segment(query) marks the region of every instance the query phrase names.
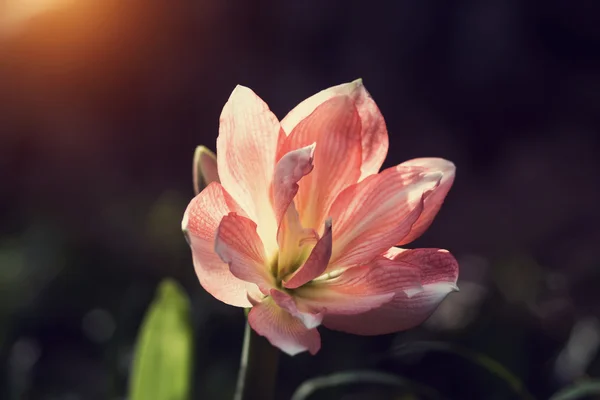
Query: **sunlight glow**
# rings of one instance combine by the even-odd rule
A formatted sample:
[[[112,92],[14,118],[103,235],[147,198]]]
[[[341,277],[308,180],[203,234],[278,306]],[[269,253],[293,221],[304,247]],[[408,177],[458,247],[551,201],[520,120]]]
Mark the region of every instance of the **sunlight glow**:
[[[0,34],[9,34],[17,30],[30,20],[45,12],[64,7],[70,3],[74,2],[74,0],[0,0]]]

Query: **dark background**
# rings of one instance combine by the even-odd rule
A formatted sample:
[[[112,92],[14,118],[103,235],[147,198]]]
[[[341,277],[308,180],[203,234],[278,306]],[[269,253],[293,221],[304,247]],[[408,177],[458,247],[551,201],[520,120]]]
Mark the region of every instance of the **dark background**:
[[[196,144],[215,149],[219,112],[236,84],[248,85],[264,99],[281,119],[296,103],[321,89],[361,77],[386,118],[391,141],[386,167],[414,157],[440,156],[457,164],[456,182],[433,226],[412,247],[445,247],[454,253],[461,265],[460,292],[451,295],[425,325],[408,332],[377,337],[356,337],[322,329],[323,347],[317,356],[282,357],[277,398],[285,399],[307,378],[352,368],[375,369],[396,373],[432,387],[452,399],[517,399],[505,380],[457,355],[429,352],[418,357],[401,355],[397,346],[417,340],[437,340],[457,344],[495,359],[513,372],[537,399],[544,399],[563,386],[600,373],[600,254],[600,157],[600,3],[593,1],[549,1],[487,0],[455,1],[192,0],[164,1],[83,0],[65,4],[18,23],[0,9],[0,115],[0,398],[58,400],[124,399],[132,347],[144,313],[161,278],[172,275],[185,286],[192,300],[196,349],[194,399],[230,399],[236,377],[244,326],[243,311],[220,303],[202,290],[193,272],[190,253],[179,229],[183,210],[192,196],[191,161]],[[351,398],[390,398],[366,388]]]

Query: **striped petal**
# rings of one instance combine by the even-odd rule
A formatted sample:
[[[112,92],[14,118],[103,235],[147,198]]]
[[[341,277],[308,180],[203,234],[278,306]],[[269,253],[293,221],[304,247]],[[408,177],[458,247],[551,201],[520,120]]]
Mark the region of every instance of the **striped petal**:
[[[361,180],[370,175],[378,172],[385,159],[388,149],[388,134],[384,119],[376,104],[364,86],[360,78],[352,82],[335,86],[322,91],[306,99],[293,109],[281,122],[284,131],[290,133],[301,121],[307,117],[318,107],[325,102],[337,96],[347,96],[352,100],[358,112],[361,124],[361,145],[362,149],[361,160]]]
[[[251,307],[248,297],[249,292],[258,292],[256,285],[248,283],[235,277],[230,271],[229,266],[214,252],[216,232],[222,218],[231,212],[236,212],[243,215],[243,210],[219,183],[214,182],[209,185],[191,201],[186,210],[182,222],[182,228],[191,248],[195,271],[200,282],[206,291],[222,302],[239,307]]]
[[[281,130],[278,120],[265,103],[250,89],[238,85],[232,93],[221,114],[217,150],[218,174],[223,186],[248,214],[250,218],[258,224],[257,230],[269,254],[277,249],[276,237],[277,224],[269,197],[269,191],[274,171],[278,138]]]
[[[407,263],[419,268],[421,279],[422,291],[412,296],[403,291],[397,292],[391,301],[383,304],[377,308],[362,314],[354,315],[341,315],[327,314],[322,322],[325,326],[332,329],[360,335],[376,335],[392,333],[412,328],[426,320],[448,294],[458,290],[456,283],[458,276],[458,265],[454,257],[447,250],[433,249],[418,249],[414,250],[399,250],[393,252],[393,261]]]
[[[271,296],[252,307],[248,315],[248,323],[258,334],[267,338],[271,344],[289,355],[293,356],[304,351],[308,351],[313,355],[318,352],[321,346],[321,342],[320,335],[316,328],[308,329],[301,320],[291,315],[289,312],[277,305]]]
[[[255,283],[265,295],[269,293],[269,291],[275,284],[274,279],[269,270],[263,244],[256,231],[256,224],[251,220],[233,212],[228,215],[223,217],[217,231],[215,243],[215,251],[225,263],[227,263],[232,274],[236,277],[248,282]]]
[[[275,168],[275,174],[272,185],[272,191],[273,205],[278,224],[277,239],[279,249],[278,262],[278,276],[283,276],[289,268],[298,263],[302,252],[302,242],[316,240],[316,232],[311,229],[305,229],[302,225],[294,203],[294,198],[299,190],[298,181],[313,170],[313,156],[315,147],[314,143],[308,146],[286,153],[278,162]]]
[[[315,328],[321,324],[323,317],[323,313],[308,310],[302,311],[299,310],[293,297],[286,293],[273,288],[270,293],[270,294],[276,304],[301,321],[307,329]]]
[[[383,171],[349,187],[340,194],[333,204],[329,213],[333,220],[333,252],[328,270],[364,265],[403,239],[410,232],[411,228],[422,212],[424,200],[439,183],[442,176],[440,172],[428,172],[419,167],[409,167],[397,166]]]
[[[295,290],[295,294],[301,310],[319,310],[327,316],[331,314],[349,315],[362,313],[377,308],[393,299],[397,292],[401,292],[411,296],[422,291],[420,280],[420,271],[412,264],[400,261],[391,260],[383,257],[379,257],[368,265],[347,269],[338,276],[327,279],[318,279]]]
[[[331,99],[318,106],[311,114],[300,122],[283,142],[278,152],[278,158],[290,151],[307,146],[316,142],[316,148],[314,154],[314,170],[299,182],[299,190],[295,200],[296,206],[300,216],[302,225],[307,228],[320,229],[326,218],[326,212],[337,195],[346,187],[357,182],[360,175],[361,157],[360,119],[352,100],[347,96],[339,96]]]
[[[418,219],[413,225],[409,234],[400,242],[396,245],[401,245],[409,243],[413,241],[423,234],[431,224],[441,207],[454,181],[456,168],[452,162],[439,158],[420,158],[407,161],[400,166],[424,168],[426,171],[434,173],[441,173],[442,177],[440,183],[427,197],[424,201],[424,207],[422,212]]]
[[[274,176],[272,185],[273,197],[273,205],[278,225],[279,225],[285,213],[299,190],[298,181],[313,170],[313,157],[315,149],[315,142],[311,145],[286,153],[278,162],[275,168]]]

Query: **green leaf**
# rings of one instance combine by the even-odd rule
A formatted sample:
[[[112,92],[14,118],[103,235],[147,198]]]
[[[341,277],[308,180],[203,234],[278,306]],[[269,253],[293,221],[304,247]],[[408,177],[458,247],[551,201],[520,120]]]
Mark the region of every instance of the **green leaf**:
[[[143,321],[136,343],[132,374],[130,378],[129,395],[129,400],[189,400],[193,350],[193,340],[190,319],[190,305],[187,296],[181,287],[174,280],[166,279],[160,284],[155,297]]]
[[[343,386],[371,384],[395,388],[398,393],[404,395],[421,394],[423,399],[442,399],[443,397],[433,389],[399,376],[378,371],[366,370],[358,370],[354,371],[346,371],[325,376],[311,379],[302,383],[292,396],[291,400],[307,400],[317,392],[323,390],[339,388]]]
[[[503,381],[520,397],[525,400],[533,400],[534,398],[527,390],[519,378],[497,361],[488,356],[454,344],[439,342],[424,341],[406,343],[393,349],[395,357],[428,352],[432,351],[443,352],[457,355],[483,368]]]
[[[588,381],[585,381],[565,388],[554,394],[549,400],[571,400],[580,399],[586,396],[596,395],[600,395],[600,380],[592,380]]]

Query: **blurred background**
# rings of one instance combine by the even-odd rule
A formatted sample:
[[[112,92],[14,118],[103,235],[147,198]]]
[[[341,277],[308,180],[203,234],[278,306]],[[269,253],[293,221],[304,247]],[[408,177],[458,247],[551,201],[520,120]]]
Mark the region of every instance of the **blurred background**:
[[[194,337],[193,399],[231,399],[236,378],[244,327],[243,312],[215,300],[199,286],[180,227],[183,210],[193,195],[191,165],[195,145],[215,146],[220,111],[236,83],[250,86],[281,119],[294,105],[321,89],[361,77],[387,120],[391,148],[384,168],[414,157],[436,156],[451,159],[457,166],[457,179],[435,223],[412,247],[447,247],[461,264],[460,293],[452,293],[425,325],[411,331],[378,337],[358,337],[322,329],[323,347],[318,356],[281,357],[277,398],[287,399],[305,379],[350,369],[382,370],[427,386],[450,399],[521,399],[514,387],[523,384],[535,399],[545,399],[562,387],[600,375],[600,227],[600,2],[563,0],[383,1],[256,0],[246,1],[0,0],[0,399],[66,400],[125,399],[133,349],[140,325],[161,278],[174,277],[190,296]],[[331,393],[328,398],[394,398],[374,386]],[[519,382],[505,378],[489,360],[494,360],[512,372]],[[444,343],[461,353],[437,351],[426,343]]]

